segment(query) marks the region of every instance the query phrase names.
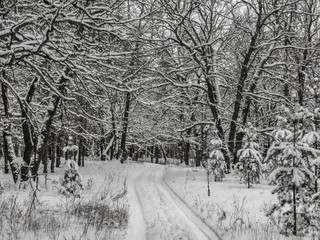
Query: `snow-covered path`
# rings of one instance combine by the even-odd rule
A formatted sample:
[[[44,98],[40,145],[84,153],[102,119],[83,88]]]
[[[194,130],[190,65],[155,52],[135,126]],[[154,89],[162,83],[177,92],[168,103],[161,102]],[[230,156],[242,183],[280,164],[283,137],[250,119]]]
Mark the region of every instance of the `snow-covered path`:
[[[165,167],[157,165],[146,164],[141,166],[141,169],[137,169],[129,175],[128,184],[129,193],[132,209],[132,215],[129,221],[129,227],[127,240],[174,240],[179,239],[202,240],[219,240],[214,232],[199,218],[193,212],[171,189],[164,180]]]

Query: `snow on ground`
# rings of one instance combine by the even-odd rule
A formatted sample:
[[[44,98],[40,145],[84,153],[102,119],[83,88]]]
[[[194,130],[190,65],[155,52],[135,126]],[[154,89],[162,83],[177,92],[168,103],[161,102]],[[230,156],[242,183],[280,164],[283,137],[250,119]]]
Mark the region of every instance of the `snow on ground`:
[[[165,170],[165,166],[150,164],[146,163],[130,175],[129,180],[129,190],[130,202],[132,206],[132,216],[129,222],[128,240],[166,240],[184,239],[197,240],[217,240],[219,239],[214,232],[189,209],[185,203],[176,196],[166,184],[163,178]]]
[[[248,190],[246,184],[240,184],[236,176],[229,174],[223,182],[210,182],[211,196],[207,196],[207,183],[205,169],[144,163],[129,162],[122,164],[118,161],[103,162],[97,161],[86,161],[86,166],[79,169],[84,187],[79,198],[69,198],[59,193],[64,168],[57,168],[54,174],[49,173],[47,178],[41,176],[37,199],[33,199],[30,185],[16,189],[11,180],[11,175],[0,174],[0,181],[4,189],[0,195],[0,239],[59,239],[67,240],[71,239],[96,240],[108,239],[121,240],[174,240],[178,239],[203,240],[228,240],[232,239],[247,240],[278,240],[291,239],[278,234],[275,224],[276,220],[265,217],[266,210],[277,198],[270,193],[274,186],[270,186],[265,181]],[[27,213],[33,200],[37,201],[31,215]]]
[[[271,204],[277,201],[276,196],[272,195],[271,190],[275,187],[264,181],[260,184],[254,184],[252,188],[248,189],[246,184],[241,184],[238,177],[233,174],[228,174],[226,178],[221,182],[210,181],[210,186],[211,196],[208,196],[207,183],[207,179],[205,169],[201,168],[171,167],[167,169],[166,180],[168,184],[188,205],[192,209],[212,228],[218,233],[220,239],[227,240],[235,239],[244,240],[261,240],[300,239],[307,239],[305,238],[288,238],[278,233],[276,219],[269,218],[264,215]]]
[[[40,176],[39,187],[36,199],[31,196],[33,192],[30,184],[17,188],[11,180],[12,176],[7,174],[0,174],[0,181],[4,188],[0,197],[0,239],[6,240],[7,239],[39,239],[43,240],[47,239],[64,240],[74,239],[93,240],[112,239],[116,240],[125,239],[127,232],[127,226],[129,206],[128,205],[126,180],[129,171],[134,171],[131,169],[139,167],[137,164],[122,164],[118,161],[104,162],[86,161],[84,168],[80,167],[79,171],[82,176],[82,182],[85,189],[80,191],[80,198],[68,197],[58,193],[61,186],[61,181],[64,171],[63,167],[55,169],[55,173],[49,173],[47,178]],[[32,205],[33,200],[36,202],[30,215],[28,211]]]

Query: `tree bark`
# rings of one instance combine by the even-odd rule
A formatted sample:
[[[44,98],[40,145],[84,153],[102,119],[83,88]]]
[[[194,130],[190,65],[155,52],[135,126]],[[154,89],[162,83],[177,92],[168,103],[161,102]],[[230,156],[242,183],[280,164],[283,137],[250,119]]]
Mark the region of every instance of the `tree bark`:
[[[83,142],[83,140],[81,136],[80,138],[78,150],[78,165],[81,166],[82,164],[82,160],[81,162],[83,153],[82,150],[83,152],[83,146],[82,148]]]
[[[162,151],[165,162],[166,165],[167,163],[167,155],[165,151],[165,150],[162,145],[160,145],[161,151]]]
[[[40,145],[37,150],[37,154],[34,165],[32,169],[32,176],[35,177],[37,176],[40,164],[45,153],[49,140],[51,128],[53,121],[53,119],[57,111],[58,106],[61,100],[61,96],[59,95],[54,95],[52,98],[52,107],[48,108],[47,113],[47,118],[45,122],[44,127],[41,132],[42,139],[42,143]],[[63,95],[64,94],[64,90],[66,86],[67,79],[62,76],[59,81],[59,85],[58,89],[59,93]],[[67,75],[67,70],[66,73]]]
[[[4,173],[7,174],[9,173],[9,165],[7,156],[5,148],[5,140],[6,142],[5,138],[5,134],[3,130],[3,147],[2,145],[4,160]]]
[[[120,150],[118,154],[118,158],[121,158],[122,161],[126,159],[127,155],[126,148],[126,143],[127,131],[128,127],[129,115],[131,99],[131,93],[127,91],[126,96],[125,105],[125,109],[123,119],[123,123],[122,134],[121,139]]]
[[[73,159],[76,163],[77,159],[77,151],[73,151],[71,152],[72,154]],[[76,147],[77,143],[76,139],[74,139],[74,140],[74,144]]]
[[[242,114],[242,124],[244,127],[247,123],[247,120],[249,116],[251,104],[252,102],[252,97],[248,95],[245,98],[244,109],[243,107]],[[258,83],[258,77],[261,76],[263,68],[273,51],[272,49],[268,54],[266,58],[261,62],[258,73],[256,74],[257,76],[253,81],[249,89],[249,93],[254,93]],[[236,141],[234,153],[233,158],[234,156],[234,163],[238,163],[238,159],[237,152],[241,149],[244,136],[244,132],[238,132],[240,133],[236,133]]]
[[[251,39],[249,48],[241,65],[240,77],[237,85],[236,96],[233,112],[230,125],[229,140],[229,150],[233,157],[237,154],[235,150],[236,137],[237,129],[237,123],[242,103],[243,98],[243,94],[245,82],[247,79],[250,68],[249,67],[249,63],[254,52],[256,43],[262,27],[261,22],[261,14],[259,14],[257,20],[255,32]],[[233,161],[234,164],[237,163],[237,158],[234,158]],[[261,13],[262,4],[260,4],[260,11]]]
[[[84,165],[85,153],[86,149],[84,143],[83,141],[82,148],[82,159],[81,166],[84,167]]]
[[[61,163],[62,150],[61,141],[61,137],[59,133],[58,138],[57,142],[58,142],[56,150],[57,157],[56,158],[56,167],[59,168]]]
[[[159,150],[158,146],[155,146],[155,163],[158,164],[159,162]]]
[[[23,119],[22,124],[23,136],[25,148],[24,147],[23,159],[24,163],[22,167],[21,168],[21,181],[27,181],[29,178],[29,173],[32,155],[33,155],[35,147],[37,141],[35,135],[34,137],[34,132],[33,127],[30,122],[29,120],[28,113],[28,107],[24,106],[22,102],[19,102],[20,104],[22,119]],[[26,100],[27,104],[30,104],[35,92],[36,88],[36,83],[38,82],[38,78],[36,77],[33,81],[31,85],[27,94]]]
[[[51,168],[50,166],[51,173],[55,173],[54,172],[56,161],[56,152],[57,146],[56,142],[57,138],[55,133],[52,133],[52,139],[51,154]]]
[[[3,150],[10,167],[14,182],[16,183],[18,180],[19,171],[19,167],[17,163],[15,161],[15,156],[12,139],[11,124],[11,118],[10,120],[11,114],[8,100],[7,89],[7,85],[6,87],[4,83],[1,84],[2,97],[4,108],[5,119],[4,124],[3,136],[4,142],[4,146]],[[2,71],[3,76],[1,77],[5,77],[3,72]]]
[[[196,167],[199,167],[201,165],[202,159],[202,153],[201,148],[200,150],[197,146],[196,150],[196,154],[195,158],[196,162],[195,161]]]
[[[188,139],[185,143],[184,152],[184,162],[188,167],[189,165],[189,159],[190,153],[189,155],[190,149],[190,143]]]
[[[47,144],[47,148],[46,146],[42,159],[43,169],[43,173],[48,173],[48,151],[49,147]]]
[[[110,112],[111,112],[112,128],[112,138],[114,139],[111,147],[110,148],[110,159],[111,161],[114,157],[115,153],[115,147],[117,143],[117,134],[115,120],[115,113],[113,103],[111,103]]]
[[[105,137],[102,137],[100,140],[100,147],[99,145],[100,149],[100,159],[101,161],[105,161],[106,160],[104,155],[105,143],[105,139],[106,141]],[[102,133],[103,135],[103,132]]]
[[[154,161],[154,157],[155,151],[154,152],[154,147],[152,144],[151,149],[151,157],[150,155],[151,163],[155,162]]]
[[[178,149],[180,160],[181,165],[184,161],[184,153],[185,155],[184,146],[184,141],[180,141],[179,143],[180,147],[179,151]]]
[[[216,108],[217,102],[217,98],[215,94],[215,89],[211,79],[207,78],[209,79],[206,79],[207,89],[208,93],[208,97],[210,105],[210,109],[214,119],[215,119],[215,126],[218,132],[218,136],[220,140],[224,143],[225,143],[225,135],[222,124],[219,112],[217,106]],[[228,170],[229,169],[231,168],[230,160],[230,157],[228,152],[226,148],[222,148],[222,150],[221,150],[224,156]]]

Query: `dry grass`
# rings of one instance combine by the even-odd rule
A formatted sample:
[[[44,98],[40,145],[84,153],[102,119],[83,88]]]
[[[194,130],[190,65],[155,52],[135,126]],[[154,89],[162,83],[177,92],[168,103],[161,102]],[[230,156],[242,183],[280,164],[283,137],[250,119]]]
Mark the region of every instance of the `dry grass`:
[[[200,197],[198,196],[194,198],[194,206],[197,211],[203,218],[209,224],[214,226],[217,232],[223,240],[241,239],[250,240],[295,240],[306,239],[306,238],[291,236],[288,237],[280,234],[280,231],[278,227],[278,223],[277,219],[270,218],[268,222],[258,222],[260,221],[253,222],[249,215],[247,208],[247,203],[245,198],[241,199],[237,198],[234,198],[233,201],[232,209],[227,210],[222,206],[216,203],[212,202],[208,202],[202,201]],[[267,212],[267,206],[264,206],[262,211]]]
[[[79,198],[60,196],[55,196],[56,205],[54,207],[43,202],[35,205],[31,204],[34,199],[30,188],[30,196],[25,199],[17,194],[9,196],[5,194],[0,195],[0,240],[37,239],[68,240],[77,239],[86,240],[93,239],[97,240],[114,239],[123,239],[128,222],[128,209],[126,197],[127,190],[126,185],[126,179],[119,180],[107,174],[108,184],[95,191],[90,189],[96,184],[93,179],[88,180],[83,195]],[[4,189],[8,191],[12,190],[12,186],[8,186],[9,189]],[[50,184],[57,185],[58,183],[54,181]],[[53,186],[49,186],[52,192]]]

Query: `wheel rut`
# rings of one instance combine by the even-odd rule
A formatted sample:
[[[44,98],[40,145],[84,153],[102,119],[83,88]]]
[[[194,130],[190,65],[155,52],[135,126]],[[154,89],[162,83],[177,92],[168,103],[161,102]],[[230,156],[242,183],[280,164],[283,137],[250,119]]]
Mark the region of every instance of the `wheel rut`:
[[[159,165],[145,164],[143,168],[133,174],[128,180],[129,193],[131,194],[131,203],[133,211],[129,230],[127,240],[208,240],[219,240],[219,238],[212,229],[205,224],[187,205],[166,183],[164,179],[164,167]]]

